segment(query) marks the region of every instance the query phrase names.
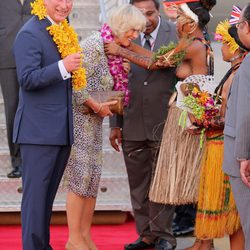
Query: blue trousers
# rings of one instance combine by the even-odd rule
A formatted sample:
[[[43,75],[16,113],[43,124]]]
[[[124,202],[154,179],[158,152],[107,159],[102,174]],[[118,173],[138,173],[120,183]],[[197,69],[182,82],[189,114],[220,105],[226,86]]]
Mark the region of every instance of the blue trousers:
[[[54,199],[70,153],[70,146],[33,145],[21,144],[20,146],[23,163],[23,173],[22,177],[23,193],[21,209],[22,225],[22,230],[23,250],[50,250],[52,249],[49,243],[50,239],[50,235],[49,230],[52,210]]]

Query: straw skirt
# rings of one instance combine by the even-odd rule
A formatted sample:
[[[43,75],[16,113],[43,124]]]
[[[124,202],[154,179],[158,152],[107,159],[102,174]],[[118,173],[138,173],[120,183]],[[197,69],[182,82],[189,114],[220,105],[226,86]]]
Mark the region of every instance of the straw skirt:
[[[169,110],[168,117],[164,128],[163,135],[156,167],[153,180],[151,184],[151,188],[149,194],[149,199],[152,201],[157,203],[178,205],[197,202],[198,194],[198,187],[200,175],[200,166],[202,154],[202,150],[200,147],[200,135],[193,135],[184,130],[181,126],[178,126],[178,122],[182,111],[173,104],[172,104]]]
[[[230,235],[237,231],[240,226],[240,222],[233,196],[228,176],[222,171],[223,155],[223,134],[210,133],[207,137],[207,142],[206,147],[202,161],[202,166],[198,200],[198,205],[196,219],[195,234],[198,239],[208,239],[224,237],[226,234]]]

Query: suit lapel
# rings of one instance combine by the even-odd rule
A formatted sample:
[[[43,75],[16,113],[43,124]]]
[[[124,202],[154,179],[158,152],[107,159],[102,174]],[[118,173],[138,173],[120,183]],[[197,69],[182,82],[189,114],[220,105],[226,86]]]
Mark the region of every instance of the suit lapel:
[[[170,28],[167,23],[163,20],[161,18],[160,23],[161,21],[159,28],[155,42],[154,49],[153,47],[153,52],[157,51],[162,45],[168,45],[171,40],[170,39]],[[144,72],[145,78],[146,79],[154,72],[151,70],[147,70],[142,68],[142,67],[136,66],[139,67],[141,72]],[[141,43],[141,36],[138,37],[138,38],[134,40],[134,43],[140,45],[138,46],[142,46]]]
[[[140,46],[142,46],[141,43],[141,36],[139,35],[137,39],[134,40],[134,43]]]
[[[158,33],[156,38],[155,43],[153,50],[153,51],[157,51],[162,45],[168,45],[170,41],[170,39],[169,34],[170,30],[166,22],[163,22],[165,21],[161,19],[159,28]]]
[[[41,26],[40,27],[41,32],[42,32],[53,45],[57,51],[58,51],[57,47],[54,41],[53,40],[52,36],[50,35],[47,29],[47,27],[51,25],[51,22],[46,18],[43,20],[41,20],[39,21]],[[59,52],[58,53],[59,55]]]
[[[145,75],[145,79],[148,78],[149,74],[150,76],[151,71],[145,69],[136,65],[136,67],[139,67],[141,72],[143,72],[143,75]],[[137,39],[134,40],[134,43],[140,46],[142,46],[141,40],[141,36],[139,35]]]

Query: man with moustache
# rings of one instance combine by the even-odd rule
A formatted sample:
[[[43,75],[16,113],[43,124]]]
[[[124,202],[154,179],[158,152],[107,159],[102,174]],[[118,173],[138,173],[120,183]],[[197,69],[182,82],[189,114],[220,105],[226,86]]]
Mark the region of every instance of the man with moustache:
[[[129,76],[129,84],[130,98],[128,107],[125,110],[123,117],[115,116],[111,118],[110,126],[111,126],[110,142],[114,149],[119,151],[119,145],[122,141],[122,147],[129,181],[131,200],[134,213],[137,231],[139,235],[138,240],[125,246],[125,250],[151,249],[155,247],[156,250],[171,250],[177,245],[171,229],[174,210],[173,206],[154,203],[149,201],[148,195],[151,179],[154,169],[155,163],[164,125],[166,119],[169,99],[173,91],[175,83],[175,69],[171,68],[155,70],[154,71],[145,69],[135,64],[131,64],[131,70]],[[155,51],[163,45],[168,45],[171,41],[176,42],[176,30],[174,24],[162,19],[159,14],[159,1],[155,0],[131,0],[130,3],[141,10],[147,19],[147,25],[146,29],[135,42],[140,45],[149,50]]]

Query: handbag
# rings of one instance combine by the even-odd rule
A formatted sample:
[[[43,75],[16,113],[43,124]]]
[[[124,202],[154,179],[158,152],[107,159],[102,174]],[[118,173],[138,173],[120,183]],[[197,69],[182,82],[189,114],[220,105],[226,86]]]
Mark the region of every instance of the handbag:
[[[90,91],[89,94],[94,100],[100,103],[111,101],[117,101],[117,103],[109,106],[111,112],[116,114],[123,115],[124,100],[125,96],[125,92],[123,91]],[[83,113],[86,114],[93,114],[94,112],[91,108],[86,105],[83,105]]]

